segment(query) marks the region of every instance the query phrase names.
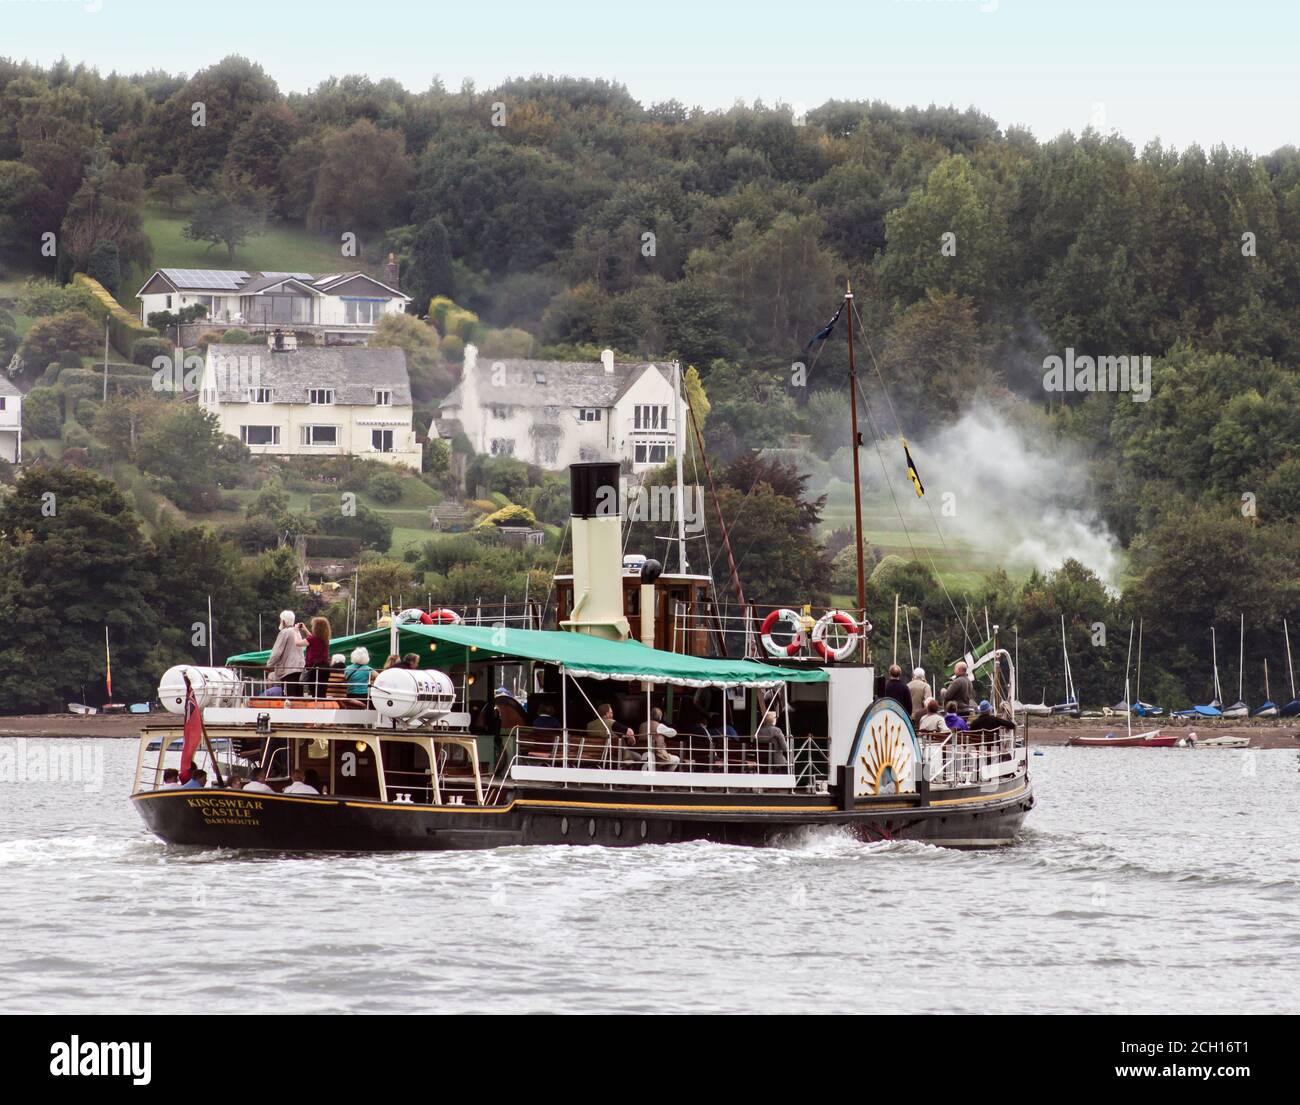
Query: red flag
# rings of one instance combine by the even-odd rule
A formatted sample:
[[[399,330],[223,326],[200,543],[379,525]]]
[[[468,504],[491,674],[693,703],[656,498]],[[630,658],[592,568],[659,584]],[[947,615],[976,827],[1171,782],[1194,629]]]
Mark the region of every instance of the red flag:
[[[184,710],[183,743],[179,773],[181,783],[189,782],[191,774],[191,763],[196,754],[203,733],[202,712],[197,703],[188,675],[184,675],[186,694]]]
[[[112,700],[111,669],[111,654],[109,648],[108,628],[106,624],[105,630],[106,650],[106,688],[108,700]]]

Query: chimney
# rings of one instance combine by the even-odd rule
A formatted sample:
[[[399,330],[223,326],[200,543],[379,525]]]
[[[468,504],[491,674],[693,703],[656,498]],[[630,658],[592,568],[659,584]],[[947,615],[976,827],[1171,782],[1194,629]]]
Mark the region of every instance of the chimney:
[[[624,611],[622,565],[621,519],[619,491],[620,470],[618,463],[595,462],[570,465],[574,601],[570,617],[561,623],[562,628],[607,639],[626,640],[631,633]]]
[[[394,253],[390,252],[388,256],[386,267],[387,277],[387,282],[393,289],[399,289],[399,266]]]
[[[614,352],[610,349],[604,349],[601,354],[601,360],[605,374],[613,374],[614,370]]]

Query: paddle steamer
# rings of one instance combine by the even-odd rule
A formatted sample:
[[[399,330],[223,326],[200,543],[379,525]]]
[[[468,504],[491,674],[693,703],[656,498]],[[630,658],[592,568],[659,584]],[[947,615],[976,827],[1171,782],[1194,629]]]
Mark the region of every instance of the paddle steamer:
[[[201,790],[168,788],[162,777],[181,725],[147,726],[141,734],[133,802],[148,828],[171,844],[283,850],[462,849],[531,844],[629,845],[703,840],[739,844],[766,844],[808,827],[841,827],[868,841],[910,839],[964,848],[1011,845],[1033,803],[1025,735],[1015,730],[922,739],[896,701],[874,698],[874,669],[866,660],[863,611],[745,611],[741,630],[728,624],[696,579],[660,576],[655,560],[623,564],[616,464],[579,464],[571,469],[571,529],[574,565],[559,629],[519,628],[503,616],[491,625],[413,618],[333,641],[334,652],[365,646],[373,656],[416,653],[420,668],[383,670],[364,699],[328,684],[318,697],[288,697],[266,684],[266,651],[233,656],[223,668],[173,668],[163,679],[159,695],[167,711],[184,713],[188,678],[204,723],[211,785]],[[229,786],[229,775],[264,770],[272,793],[255,793]],[[294,772],[303,772],[320,794],[282,793]],[[657,631],[657,612],[671,608],[672,634]],[[646,734],[651,711],[663,714],[663,734]],[[726,656],[727,638],[743,638],[744,656]],[[996,705],[1010,716],[1014,682]]]

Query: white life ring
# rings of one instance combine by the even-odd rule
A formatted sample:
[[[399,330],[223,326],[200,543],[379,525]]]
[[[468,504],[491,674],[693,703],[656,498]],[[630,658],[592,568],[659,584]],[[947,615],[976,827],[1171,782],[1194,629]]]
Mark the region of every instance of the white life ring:
[[[832,610],[823,615],[815,624],[811,633],[811,641],[814,649],[826,660],[842,661],[850,657],[857,648],[862,632],[852,616],[842,610]],[[828,628],[833,624],[843,626],[849,631],[846,639],[840,646],[833,648],[825,643],[824,638]]]
[[[796,655],[803,647],[805,640],[802,616],[796,611],[786,608],[770,611],[760,626],[761,641],[768,654],[775,657]],[[772,631],[778,623],[788,623],[793,626],[793,637],[787,645],[778,644],[772,637]]]

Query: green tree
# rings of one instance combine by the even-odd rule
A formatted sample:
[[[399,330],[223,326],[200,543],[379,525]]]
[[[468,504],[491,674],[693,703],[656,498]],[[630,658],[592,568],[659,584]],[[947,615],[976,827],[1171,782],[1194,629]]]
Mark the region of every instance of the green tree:
[[[269,199],[266,191],[239,177],[224,172],[216,177],[212,188],[197,195],[191,219],[183,230],[184,238],[195,241],[205,241],[226,247],[228,260],[234,262],[237,248],[247,243],[249,239],[262,233],[265,228]]]
[[[193,405],[176,403],[153,419],[138,433],[134,456],[141,469],[159,479],[166,493],[180,506],[201,509],[210,507],[210,499],[215,490],[215,476],[222,437],[217,416]]]
[[[379,130],[371,121],[362,119],[346,130],[327,134],[321,142],[321,158],[315,181],[315,190],[307,214],[308,224],[314,228],[338,233],[349,231],[354,233],[385,228],[401,218],[407,205],[407,194],[414,174],[400,133]]]
[[[7,630],[0,648],[0,701],[15,712],[57,710],[69,701],[80,700],[83,686],[89,701],[103,700],[105,625],[114,644],[114,695],[119,698],[145,698],[153,691],[155,673],[144,662],[157,631],[151,559],[137,519],[113,483],[85,470],[48,466],[26,472],[10,495],[0,498],[0,577],[0,617]]]
[[[61,251],[67,254],[74,268],[86,272],[94,252],[106,244],[114,247],[118,263],[147,268],[152,258],[151,242],[143,228],[141,212],[144,196],[144,170],[136,165],[122,166],[108,159],[106,150],[100,149],[88,167],[81,185],[71,199],[61,230]]]
[[[388,313],[381,318],[369,343],[372,347],[397,348],[403,351],[414,397],[417,402],[426,403],[444,396],[450,391],[453,381],[451,374],[441,363],[438,333],[433,327],[409,315]]]
[[[81,310],[69,310],[38,321],[30,327],[19,348],[19,355],[24,363],[24,371],[29,375],[40,372],[64,350],[71,350],[80,354],[93,354],[103,341],[103,328]]]

